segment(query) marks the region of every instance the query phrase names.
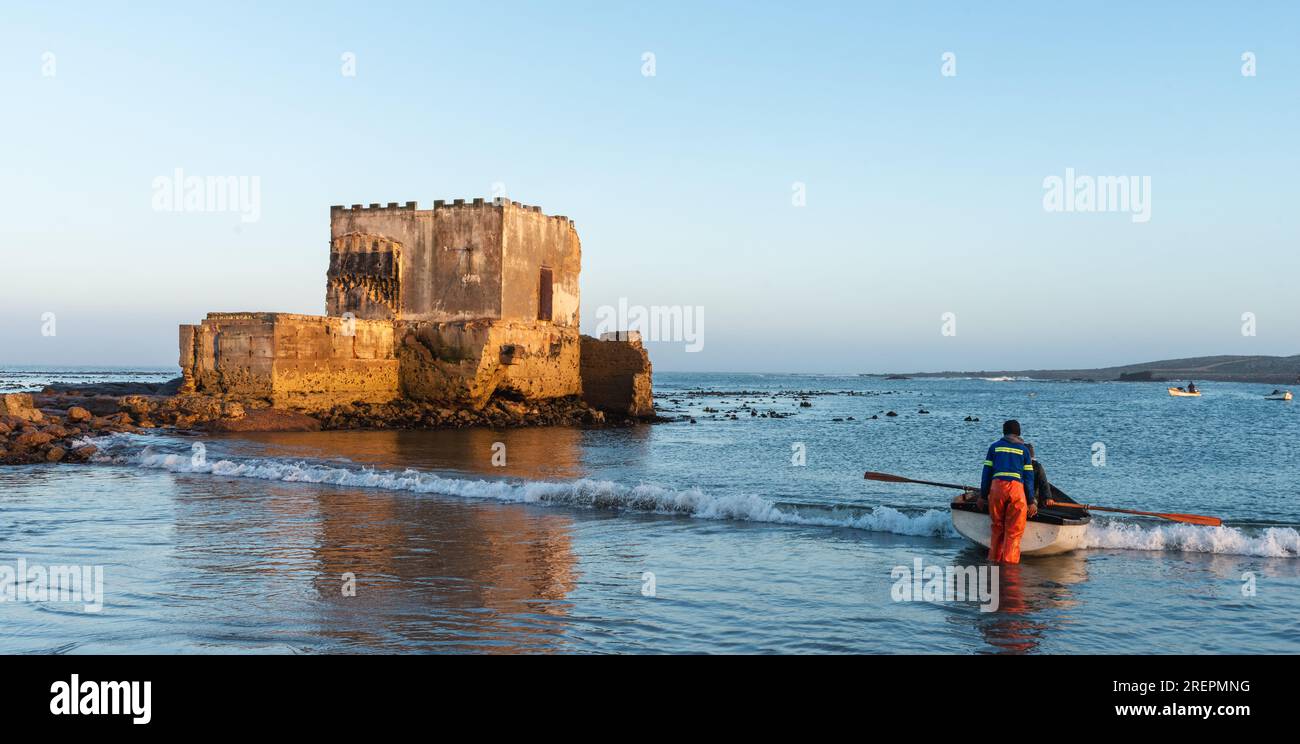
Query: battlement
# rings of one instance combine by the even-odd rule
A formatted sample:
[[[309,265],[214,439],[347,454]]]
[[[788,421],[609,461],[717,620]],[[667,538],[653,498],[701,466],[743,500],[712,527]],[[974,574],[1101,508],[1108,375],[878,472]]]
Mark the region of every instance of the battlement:
[[[430,213],[437,209],[468,208],[503,208],[507,206],[541,215],[546,218],[564,221],[571,227],[575,226],[573,220],[564,215],[545,215],[540,206],[525,204],[499,197],[490,200],[482,198],[443,200],[435,200],[429,210],[420,210],[417,201],[359,204],[353,204],[349,207],[344,205],[334,205],[330,207],[331,214],[345,212],[417,212]]]

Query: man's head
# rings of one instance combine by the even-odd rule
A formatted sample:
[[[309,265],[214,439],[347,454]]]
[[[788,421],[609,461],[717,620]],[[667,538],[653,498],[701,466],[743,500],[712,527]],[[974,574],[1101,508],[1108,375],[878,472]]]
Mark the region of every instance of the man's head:
[[[1008,420],[1003,425],[1003,434],[1008,435],[1021,436],[1021,430],[1020,423],[1016,420]]]

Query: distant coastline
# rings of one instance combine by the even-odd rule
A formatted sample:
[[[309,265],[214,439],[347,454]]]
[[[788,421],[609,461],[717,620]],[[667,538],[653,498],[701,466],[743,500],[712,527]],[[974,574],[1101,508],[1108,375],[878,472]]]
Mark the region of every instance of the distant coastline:
[[[985,378],[1006,377],[1057,380],[1138,382],[1195,380],[1290,385],[1300,384],[1300,355],[1286,356],[1246,356],[1220,355],[1156,361],[1120,366],[1088,369],[1032,370],[996,370],[887,373],[870,376],[902,378],[975,377]]]

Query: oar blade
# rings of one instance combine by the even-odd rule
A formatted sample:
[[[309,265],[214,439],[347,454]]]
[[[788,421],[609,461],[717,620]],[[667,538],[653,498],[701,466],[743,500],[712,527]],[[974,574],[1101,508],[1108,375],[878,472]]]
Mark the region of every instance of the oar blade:
[[[885,482],[906,483],[912,482],[912,480],[901,476],[877,472],[869,471],[864,474],[865,479]]]
[[[1221,518],[1200,515],[1173,513],[1163,513],[1158,515],[1170,520],[1198,525],[1215,527],[1222,526],[1222,522]]]

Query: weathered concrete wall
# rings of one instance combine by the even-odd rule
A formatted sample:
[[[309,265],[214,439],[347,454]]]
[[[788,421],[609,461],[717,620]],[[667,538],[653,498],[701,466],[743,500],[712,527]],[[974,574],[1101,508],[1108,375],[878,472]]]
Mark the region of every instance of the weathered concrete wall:
[[[579,298],[580,244],[572,222],[565,217],[544,215],[540,209],[507,200],[435,202],[432,210],[418,210],[415,203],[331,208],[331,261],[327,275],[326,314],[336,317],[351,311],[357,318],[439,322],[484,319],[538,321],[541,268],[552,270],[552,323],[577,327]]]
[[[541,268],[551,269],[552,295],[552,324],[577,328],[579,320],[579,276],[581,265],[581,246],[576,230],[566,216],[545,216],[539,208],[513,204],[505,205],[503,214],[502,305],[502,319],[535,322],[539,317]]]
[[[393,350],[393,323],[384,321],[371,321],[276,313],[211,313],[200,325],[181,327],[181,370],[197,392],[266,399],[278,407],[317,412],[341,404],[363,402],[377,403],[393,401],[400,395],[398,363]]]
[[[394,316],[375,311],[372,307],[336,290],[337,284],[359,281],[349,271],[331,272],[327,279],[327,314],[336,316],[350,311],[360,318],[394,317],[404,320],[445,321],[501,317],[501,208],[477,199],[467,203],[460,199],[452,203],[436,202],[433,210],[418,210],[415,203],[378,205],[331,208],[331,253],[357,236],[391,241],[400,245],[395,266],[398,285],[399,310]]]
[[[554,398],[581,394],[580,357],[581,348],[576,329],[536,323],[480,320],[448,323],[419,323],[399,324],[397,349],[401,365],[402,392],[405,397],[417,400],[451,401],[481,408],[495,393],[533,399]]]
[[[585,335],[581,337],[581,374],[584,400],[593,407],[603,411],[645,418],[654,415],[652,384],[652,366],[639,334],[634,333],[626,340],[601,340]]]
[[[332,239],[327,280],[326,314],[333,316],[343,316],[346,312],[363,319],[395,319],[401,314],[401,268],[402,246],[400,242],[379,235],[351,232]]]

